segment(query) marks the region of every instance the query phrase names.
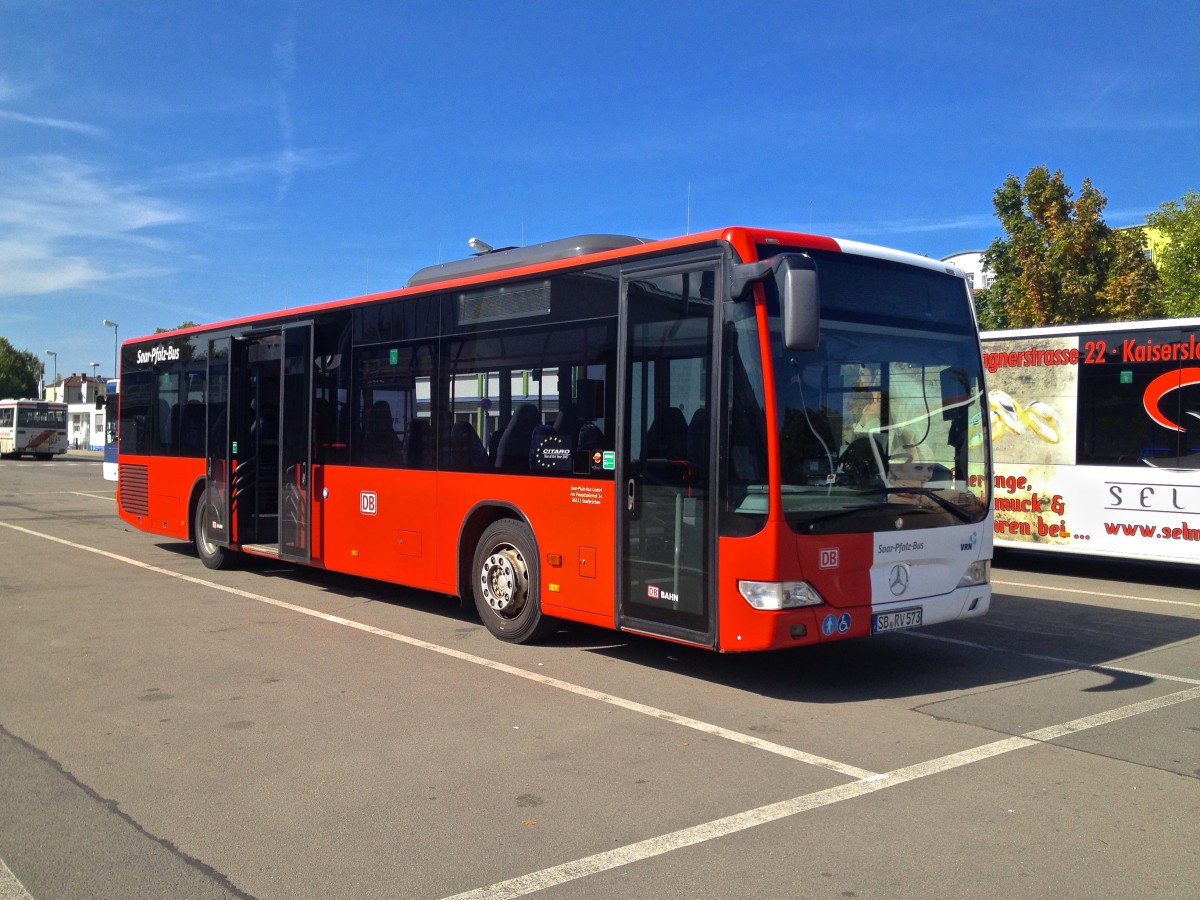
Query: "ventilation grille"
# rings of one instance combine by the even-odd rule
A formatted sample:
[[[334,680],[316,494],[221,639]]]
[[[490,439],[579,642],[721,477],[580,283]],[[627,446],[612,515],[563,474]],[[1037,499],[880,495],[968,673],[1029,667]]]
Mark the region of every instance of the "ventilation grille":
[[[122,510],[130,514],[143,516],[148,515],[149,510],[148,501],[148,470],[146,466],[123,463],[119,469],[119,477],[120,499]]]

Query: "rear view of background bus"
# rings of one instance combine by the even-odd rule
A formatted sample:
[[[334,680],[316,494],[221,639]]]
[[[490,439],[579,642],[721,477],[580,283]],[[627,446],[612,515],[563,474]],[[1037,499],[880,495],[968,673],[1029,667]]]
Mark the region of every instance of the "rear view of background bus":
[[[499,639],[532,641],[565,619],[725,651],[770,649],[879,633],[983,614],[990,603],[991,485],[982,364],[972,305],[962,272],[921,257],[810,235],[734,228],[656,242],[597,234],[493,252],[420,270],[404,289],[127,341],[122,349],[118,500],[121,518],[142,530],[192,541],[205,564],[216,569],[251,553],[463,596]]]
[[[1000,546],[1200,564],[1200,318],[994,332],[984,334],[984,358],[988,370],[989,402],[996,464],[995,537]]]
[[[40,460],[48,460],[57,455],[63,454],[68,450],[67,427],[67,404],[35,400],[0,400],[0,458],[14,459],[26,454]]]

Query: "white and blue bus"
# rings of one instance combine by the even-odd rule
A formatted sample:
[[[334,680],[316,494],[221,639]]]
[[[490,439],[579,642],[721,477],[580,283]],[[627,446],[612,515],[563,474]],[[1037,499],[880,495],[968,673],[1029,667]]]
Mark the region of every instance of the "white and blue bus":
[[[119,380],[114,378],[107,382],[105,395],[103,401],[105,432],[103,463],[103,479],[116,482],[118,479],[117,442],[118,426]]]

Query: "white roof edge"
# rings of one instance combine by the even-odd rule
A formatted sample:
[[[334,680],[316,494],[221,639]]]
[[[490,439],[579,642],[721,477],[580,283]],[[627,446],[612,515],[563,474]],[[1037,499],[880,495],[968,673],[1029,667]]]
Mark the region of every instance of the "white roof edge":
[[[834,238],[843,252],[871,257],[905,264],[918,266],[947,274],[965,277],[964,271],[954,264],[909,252],[853,240]]]

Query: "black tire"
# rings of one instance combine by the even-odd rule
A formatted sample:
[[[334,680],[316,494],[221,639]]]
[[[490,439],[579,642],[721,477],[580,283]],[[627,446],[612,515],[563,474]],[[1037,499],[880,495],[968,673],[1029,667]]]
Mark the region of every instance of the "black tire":
[[[525,643],[536,641],[553,630],[556,621],[543,615],[540,607],[539,570],[535,539],[528,525],[513,519],[502,519],[489,526],[480,538],[475,551],[471,572],[472,590],[477,610],[484,624],[493,635],[506,642]]]
[[[197,555],[206,568],[215,570],[233,567],[237,553],[213,542],[208,538],[207,524],[209,520],[211,507],[209,501],[208,492],[203,492],[197,502],[193,522],[193,544]]]

